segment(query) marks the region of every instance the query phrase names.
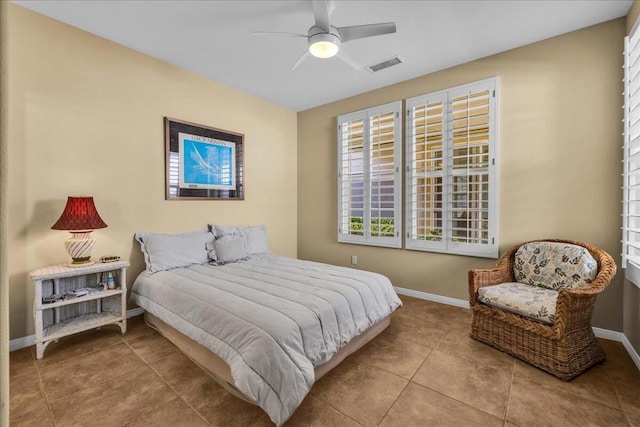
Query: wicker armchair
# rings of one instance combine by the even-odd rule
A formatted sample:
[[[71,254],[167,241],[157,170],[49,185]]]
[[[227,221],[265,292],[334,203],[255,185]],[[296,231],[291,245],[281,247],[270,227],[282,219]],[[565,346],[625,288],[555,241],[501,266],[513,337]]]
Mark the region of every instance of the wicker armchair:
[[[469,282],[470,304],[473,314],[471,337],[497,348],[567,381],[573,378],[595,364],[604,361],[606,355],[593,333],[591,326],[591,318],[597,294],[605,289],[609,284],[616,272],[616,265],[611,256],[603,250],[591,245],[567,240],[545,239],[537,242],[568,243],[586,248],[598,264],[596,276],[588,286],[580,288],[563,288],[558,290],[555,315],[552,324],[547,324],[498,308],[485,304],[478,299],[479,288],[510,282],[515,282],[514,267],[515,254],[520,247],[528,242],[523,243],[512,248],[503,255],[493,269],[469,271]]]

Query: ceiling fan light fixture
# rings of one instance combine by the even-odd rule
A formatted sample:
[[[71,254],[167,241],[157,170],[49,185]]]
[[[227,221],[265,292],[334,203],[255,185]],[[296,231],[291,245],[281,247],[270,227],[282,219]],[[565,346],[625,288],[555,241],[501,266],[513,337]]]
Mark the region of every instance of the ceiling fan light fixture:
[[[309,38],[309,52],[314,56],[318,58],[329,58],[334,56],[338,53],[340,46],[340,40],[336,35],[324,33],[325,34],[318,34],[314,35]]]

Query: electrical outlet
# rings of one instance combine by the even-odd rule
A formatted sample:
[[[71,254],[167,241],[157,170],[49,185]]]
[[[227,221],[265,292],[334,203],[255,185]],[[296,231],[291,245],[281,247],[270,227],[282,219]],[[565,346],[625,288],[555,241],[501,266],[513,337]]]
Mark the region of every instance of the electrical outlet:
[[[356,257],[355,255],[351,257],[351,263],[352,265],[356,265],[358,264],[358,260],[357,255]]]

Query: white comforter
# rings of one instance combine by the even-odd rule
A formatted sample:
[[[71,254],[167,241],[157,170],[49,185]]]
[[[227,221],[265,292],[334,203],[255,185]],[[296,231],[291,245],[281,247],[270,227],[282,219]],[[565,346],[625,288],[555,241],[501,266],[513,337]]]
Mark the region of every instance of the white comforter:
[[[401,303],[388,279],[380,274],[265,254],[252,256],[249,260],[222,266],[198,265],[159,272],[149,276],[142,272],[133,285],[131,300],[138,305],[217,354],[229,365],[236,387],[265,410],[277,425],[283,424],[300,404],[314,383],[314,367],[328,361],[339,348],[399,307]]]

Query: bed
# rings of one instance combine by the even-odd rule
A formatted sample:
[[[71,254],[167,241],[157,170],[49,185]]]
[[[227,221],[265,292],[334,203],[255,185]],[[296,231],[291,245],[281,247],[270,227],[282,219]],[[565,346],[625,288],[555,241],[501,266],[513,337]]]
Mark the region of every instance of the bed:
[[[234,262],[212,265],[207,262],[149,272],[149,268],[138,276],[132,288],[131,301],[144,309],[146,321],[179,348],[233,394],[262,408],[276,425],[282,425],[301,403],[315,381],[389,326],[389,315],[402,305],[389,280],[380,274],[278,256],[262,252],[247,254]],[[245,246],[251,247],[251,240],[244,237]],[[142,244],[146,237],[140,236]]]

